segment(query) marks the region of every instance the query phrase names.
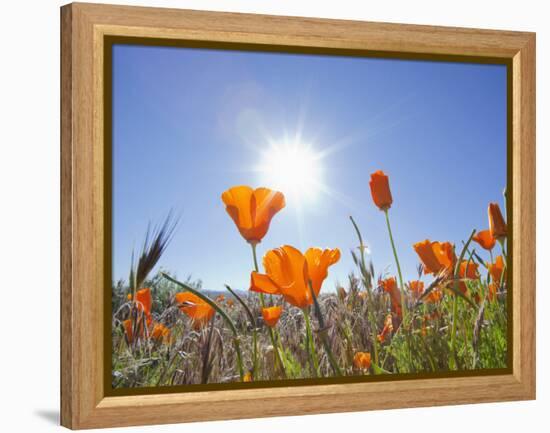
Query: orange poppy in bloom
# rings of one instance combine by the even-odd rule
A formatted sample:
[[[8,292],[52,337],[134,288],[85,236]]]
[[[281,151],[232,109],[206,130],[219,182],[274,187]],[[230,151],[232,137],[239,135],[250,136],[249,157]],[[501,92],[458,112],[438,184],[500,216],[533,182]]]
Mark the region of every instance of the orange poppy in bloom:
[[[489,251],[493,249],[496,243],[496,239],[492,236],[491,230],[483,230],[478,232],[473,236],[472,240],[473,240],[479,244],[484,249]]]
[[[459,277],[462,279],[476,279],[479,277],[478,268],[478,264],[471,261],[463,260],[460,265],[459,270]],[[458,286],[459,290],[464,294],[467,294],[468,288],[465,281],[460,280]]]
[[[192,319],[195,329],[197,329],[207,324],[211,320],[215,313],[215,310],[210,305],[194,294],[190,292],[180,292],[175,295],[175,299],[181,311]]]
[[[155,323],[153,328],[151,332],[151,337],[156,340],[161,340],[166,343],[169,342],[171,332],[169,328],[168,328],[164,325],[160,323]]]
[[[460,265],[459,270],[459,274],[460,278],[475,279],[479,277],[478,269],[479,265],[478,264],[471,261],[463,260]]]
[[[129,293],[127,295],[127,300],[130,300],[128,301],[132,300],[132,295],[133,294]]]
[[[233,307],[234,303],[234,302],[232,299],[228,299],[226,302],[227,306],[229,307]]]
[[[131,344],[134,340],[135,333],[139,337],[143,338],[144,334],[143,320],[138,321],[139,325],[138,325],[137,329],[134,330],[134,325],[132,319],[128,319],[123,321],[123,326],[129,343]]]
[[[384,211],[390,208],[392,204],[392,197],[389,185],[389,178],[383,171],[379,170],[372,174],[369,183],[373,200],[375,204],[379,209]]]
[[[489,263],[488,265],[488,269],[493,281],[497,284],[501,284],[500,283],[504,269],[504,262],[503,258],[500,254],[499,256],[497,256],[494,263]]]
[[[283,310],[282,306],[272,306],[274,307],[262,308],[262,314],[265,324],[270,327],[274,327],[277,323],[279,320]]]
[[[131,319],[128,319],[123,321],[123,326],[128,340],[131,344],[133,341],[133,323]]]
[[[385,341],[387,336],[393,331],[393,324],[392,315],[388,314],[385,319],[384,322],[384,326],[382,332],[377,336],[377,340],[381,343]]]
[[[418,298],[423,293],[424,289],[424,284],[422,281],[418,280],[412,280],[414,281],[409,281],[409,287],[414,296]]]
[[[271,220],[275,214],[285,207],[285,200],[284,195],[280,192],[271,190],[267,188],[257,188],[255,190],[248,186],[236,186],[229,189],[222,194],[222,199],[226,207],[227,212],[233,220],[244,239],[253,244],[259,243],[267,233]]]
[[[414,249],[421,261],[426,274],[437,274],[441,272],[452,273],[456,258],[453,245],[449,242],[432,242],[426,239],[426,240],[413,244]]]
[[[215,301],[219,303],[224,301],[225,300],[225,296],[222,294],[221,294],[216,297]]]
[[[436,288],[432,290],[431,290],[429,294],[426,297],[426,302],[433,303],[439,302],[442,298],[443,297],[443,293],[440,289]]]
[[[328,273],[328,268],[340,259],[340,249],[329,249],[309,248],[303,255],[297,248],[286,245],[267,252],[262,261],[267,274],[261,274],[257,272],[252,272],[250,290],[260,293],[282,295],[286,301],[295,306],[303,309],[312,304],[313,300],[309,284],[309,280],[316,296],[320,293],[322,284]]]
[[[353,362],[354,366],[358,369],[362,369],[367,370],[370,368],[371,364],[371,356],[369,352],[358,352],[354,355]]]
[[[392,311],[398,316],[402,316],[401,293],[397,285],[396,277],[389,277],[379,282],[385,292],[390,294],[390,296],[392,307]]]
[[[505,237],[507,232],[507,227],[499,207],[498,203],[490,203],[488,209],[488,215],[490,231],[493,237],[498,240]]]
[[[143,311],[147,318],[148,322],[151,320],[151,315],[152,299],[151,292],[149,288],[145,288],[137,291],[136,294],[135,299],[138,311]]]
[[[468,292],[468,287],[466,284],[465,279],[474,280],[479,277],[479,273],[477,270],[479,266],[478,264],[467,260],[463,260],[460,264],[458,271],[458,275],[461,279],[458,283],[458,288],[465,296]]]
[[[243,382],[252,382],[252,376],[251,372],[247,372],[243,377]]]

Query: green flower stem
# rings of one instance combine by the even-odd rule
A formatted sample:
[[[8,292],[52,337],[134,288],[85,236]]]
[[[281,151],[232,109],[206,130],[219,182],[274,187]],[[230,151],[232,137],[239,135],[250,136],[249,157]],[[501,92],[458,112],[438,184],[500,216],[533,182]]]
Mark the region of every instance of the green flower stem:
[[[397,252],[394,241],[390,223],[388,208],[384,212],[390,240],[397,268],[400,286],[401,300],[403,315],[403,324],[406,324],[408,322],[406,321],[408,314],[405,296],[405,288],[403,282],[402,274]]]
[[[302,311],[304,315],[306,327],[306,344],[308,351],[310,362],[314,376],[317,377],[320,375],[319,371],[318,360],[316,355],[310,321],[308,309],[304,308]]]
[[[287,366],[287,359],[285,354],[284,356],[284,351],[282,341],[280,334],[276,328],[273,328],[274,338],[277,343],[276,350],[284,370],[286,376]],[[283,354],[282,356],[280,355]]]
[[[455,295],[453,298],[452,311],[452,321],[451,340],[450,347],[451,353],[450,366],[451,370],[457,369],[457,362],[455,350],[455,338],[457,323],[458,317],[457,319],[458,311],[458,296]]]
[[[408,317],[408,309],[406,304],[405,287],[403,281],[402,273],[392,232],[389,218],[389,214],[388,209],[385,209],[384,212],[388,231],[393,253],[396,263],[398,274],[399,279],[401,300],[402,316],[402,322],[392,341],[392,344],[397,334],[402,328],[405,335],[406,345],[409,358],[409,362],[410,362],[412,366],[412,354],[411,347],[412,347],[410,339],[411,337],[406,330],[408,323],[407,321]],[[413,322],[411,319],[411,326]]]
[[[253,328],[253,377],[256,378],[256,374],[258,370],[258,355],[257,332],[257,326],[256,321],[252,312],[244,300],[234,291],[233,291],[229,285],[225,284],[226,289],[231,293],[244,308],[248,316],[250,321]]]
[[[284,377],[286,378],[286,372],[285,365],[282,360],[278,345],[274,335],[272,327],[268,327],[268,329],[273,348],[276,355],[276,362],[280,369]],[[254,266],[255,271],[259,273],[259,268],[258,264],[256,247],[258,243],[251,242],[250,244],[252,249]],[[265,308],[265,301],[263,293],[259,293],[260,303],[262,308]]]
[[[165,278],[169,281],[181,287],[199,297],[217,311],[227,323],[234,336],[233,340],[237,357],[237,361],[241,382],[244,378],[244,372],[242,358],[242,354],[240,349],[239,336],[236,327],[231,319],[224,310],[208,297],[199,291],[193,288],[188,285],[177,280],[165,273],[161,272],[161,276]]]
[[[253,256],[254,268],[256,272],[259,272],[259,267],[257,259],[257,253],[256,249],[257,243],[251,242],[250,243],[252,250]],[[260,295],[264,295],[262,294],[260,293]]]
[[[367,291],[368,301],[368,316],[372,330],[372,336],[374,355],[375,364],[379,365],[378,345],[377,334],[377,328],[376,319],[373,313],[374,309],[374,301],[370,285],[364,280]],[[358,226],[350,214],[350,219],[353,225],[360,243],[361,265],[361,273],[363,273],[366,269],[365,257],[364,252],[365,246],[363,242],[362,236]],[[366,280],[364,274],[362,279]]]

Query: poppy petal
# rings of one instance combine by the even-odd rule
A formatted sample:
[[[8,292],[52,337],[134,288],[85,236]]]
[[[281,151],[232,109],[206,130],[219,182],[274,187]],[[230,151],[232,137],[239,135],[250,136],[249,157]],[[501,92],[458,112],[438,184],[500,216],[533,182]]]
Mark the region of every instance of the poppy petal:
[[[268,275],[263,274],[253,271],[251,274],[251,281],[250,290],[255,292],[269,294],[280,294],[280,290],[279,288]]]

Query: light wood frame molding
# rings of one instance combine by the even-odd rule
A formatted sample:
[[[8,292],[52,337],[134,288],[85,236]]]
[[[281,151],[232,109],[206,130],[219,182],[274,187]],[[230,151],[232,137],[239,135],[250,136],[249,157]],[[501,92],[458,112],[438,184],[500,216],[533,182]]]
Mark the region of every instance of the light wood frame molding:
[[[72,429],[304,414],[531,399],[535,396],[535,33],[288,17],[75,3],[61,8],[61,373],[61,424]],[[376,52],[451,55],[508,59],[512,65],[512,86],[513,278],[513,367],[512,374],[292,387],[211,391],[188,393],[107,397],[104,391],[103,335],[104,275],[103,246],[104,233],[103,62],[103,42],[106,35],[161,38],[338,49],[371,50]]]

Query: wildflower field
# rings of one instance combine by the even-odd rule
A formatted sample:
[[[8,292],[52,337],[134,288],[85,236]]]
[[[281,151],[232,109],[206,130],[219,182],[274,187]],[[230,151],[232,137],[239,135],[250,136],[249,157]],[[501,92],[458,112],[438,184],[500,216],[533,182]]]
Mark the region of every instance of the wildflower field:
[[[430,373],[501,368],[507,367],[507,225],[497,202],[488,204],[488,227],[472,228],[459,245],[443,240],[420,239],[412,245],[400,245],[392,235],[391,210],[393,202],[388,176],[381,170],[370,175],[370,197],[363,197],[379,209],[387,228],[387,246],[395,259],[390,271],[378,272],[368,258],[362,234],[369,227],[359,227],[353,217],[349,217],[349,230],[356,234],[355,245],[331,245],[324,249],[313,245],[304,251],[294,248],[291,238],[286,245],[268,245],[264,238],[286,206],[284,193],[264,187],[234,186],[221,193],[220,212],[226,211],[244,240],[234,248],[249,248],[250,264],[241,271],[249,277],[249,287],[233,287],[229,280],[223,288],[202,287],[200,281],[182,280],[162,268],[162,255],[167,248],[179,248],[171,240],[175,230],[184,229],[172,215],[156,228],[147,232],[142,249],[132,261],[128,282],[121,282],[112,288],[112,383],[115,388],[268,381],[290,379]],[[351,254],[356,268],[344,283],[335,288],[323,287],[327,276],[343,254]],[[403,271],[399,260],[399,251],[412,247],[418,258],[418,269]],[[403,275],[417,275],[414,279],[404,279]]]

